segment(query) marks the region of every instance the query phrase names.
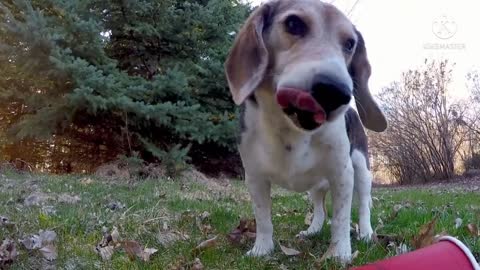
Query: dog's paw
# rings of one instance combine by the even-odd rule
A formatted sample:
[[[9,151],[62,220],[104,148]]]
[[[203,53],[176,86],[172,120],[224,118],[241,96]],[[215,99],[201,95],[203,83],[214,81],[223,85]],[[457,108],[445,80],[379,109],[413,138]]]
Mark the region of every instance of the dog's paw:
[[[359,232],[359,238],[364,241],[366,242],[370,242],[372,239],[373,234],[373,230],[371,226],[369,225],[365,226],[361,226]]]
[[[298,238],[306,238],[311,236],[315,234],[316,233],[311,233],[307,230],[303,230],[305,231],[301,231],[295,236]]]
[[[320,261],[323,261],[329,259],[333,259],[338,261],[343,264],[347,264],[351,262],[352,258],[351,248],[350,245],[346,245],[330,244],[329,248],[328,249],[325,254],[321,257]]]
[[[320,232],[321,229],[314,229],[308,228],[307,230],[301,231],[295,236],[298,238],[306,238],[314,235]]]
[[[373,241],[372,240],[373,232],[372,227],[369,226],[368,228],[364,228],[363,230],[360,230],[360,240],[367,242]]]
[[[307,230],[302,231],[297,234],[296,237],[301,238],[309,237],[314,235],[320,232],[322,228],[323,222],[321,222],[316,223],[312,223]]]
[[[274,246],[273,241],[264,241],[260,242],[256,242],[253,248],[247,252],[247,256],[257,257],[269,255],[274,250]]]

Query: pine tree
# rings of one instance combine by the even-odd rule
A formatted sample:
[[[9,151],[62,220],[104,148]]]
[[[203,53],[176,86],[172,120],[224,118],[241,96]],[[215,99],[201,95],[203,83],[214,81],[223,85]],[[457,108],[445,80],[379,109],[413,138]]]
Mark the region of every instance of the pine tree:
[[[159,1],[147,0],[87,0],[83,1],[69,0],[8,0],[0,4],[0,69],[2,73],[0,80],[0,101],[3,106],[1,116],[9,119],[8,134],[21,142],[34,139],[38,148],[53,140],[67,148],[80,145],[88,145],[83,153],[76,153],[70,149],[50,152],[69,153],[68,158],[74,160],[76,154],[88,160],[98,148],[106,148],[112,153],[131,154],[138,151],[145,158],[153,156],[163,160],[173,159],[183,161],[190,146],[196,147],[206,143],[233,151],[236,125],[235,108],[231,101],[223,73],[223,61],[234,37],[230,34],[235,31],[248,15],[249,7],[233,0],[163,0]]]

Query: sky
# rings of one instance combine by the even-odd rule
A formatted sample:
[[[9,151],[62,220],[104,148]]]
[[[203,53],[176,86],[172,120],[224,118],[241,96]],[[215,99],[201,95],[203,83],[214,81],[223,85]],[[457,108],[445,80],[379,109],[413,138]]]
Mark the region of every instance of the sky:
[[[432,59],[446,59],[455,64],[452,83],[450,87],[452,96],[461,97],[467,96],[465,75],[472,70],[480,70],[480,24],[479,19],[480,1],[474,0],[324,0],[334,5],[346,14],[353,10],[348,16],[356,26],[365,38],[369,59],[372,66],[372,75],[369,83],[372,93],[378,93],[383,87],[387,86],[393,81],[400,79],[402,72],[420,67],[424,62],[425,58]],[[258,0],[248,0],[254,6],[266,1]]]

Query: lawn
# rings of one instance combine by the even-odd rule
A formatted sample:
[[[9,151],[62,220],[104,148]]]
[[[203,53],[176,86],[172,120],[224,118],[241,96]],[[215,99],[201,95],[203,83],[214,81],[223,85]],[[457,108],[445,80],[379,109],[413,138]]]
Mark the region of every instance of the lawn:
[[[0,174],[0,216],[4,217],[0,224],[0,239],[13,239],[19,254],[10,265],[11,269],[43,269],[47,268],[68,269],[314,269],[342,269],[333,261],[317,262],[327,248],[330,237],[330,229],[327,223],[319,235],[306,239],[298,239],[294,236],[306,227],[305,215],[311,208],[306,195],[275,188],[273,198],[273,214],[275,251],[270,257],[258,259],[243,256],[253,243],[248,234],[242,235],[242,241],[232,240],[228,236],[239,224],[241,219],[253,219],[249,196],[242,181],[204,183],[185,178],[175,180],[169,179],[155,179],[132,182],[120,181],[114,182],[86,176],[59,176],[18,174],[6,171]],[[360,265],[397,254],[403,248],[412,248],[412,239],[417,236],[421,227],[437,216],[435,233],[445,232],[458,238],[469,246],[478,260],[480,253],[480,238],[472,234],[467,225],[480,226],[480,191],[454,191],[437,188],[428,190],[416,188],[395,190],[387,188],[374,189],[374,208],[372,212],[372,221],[380,240],[368,244],[356,240],[354,228],[352,232],[352,251],[359,251],[352,265]],[[110,260],[104,260],[96,251],[96,246],[102,242],[103,235],[109,236],[115,226],[116,244],[125,247],[127,242],[158,250],[146,261],[130,255],[130,251],[118,247],[114,249]],[[35,248],[28,249],[19,240],[32,239],[40,230],[56,232],[57,237],[50,244],[59,256],[50,262],[44,258],[45,252]],[[280,248],[280,244],[302,253],[295,256],[287,256]],[[216,236],[215,240],[205,243],[203,248],[195,248],[201,243]],[[353,210],[353,222],[357,221],[357,210]]]

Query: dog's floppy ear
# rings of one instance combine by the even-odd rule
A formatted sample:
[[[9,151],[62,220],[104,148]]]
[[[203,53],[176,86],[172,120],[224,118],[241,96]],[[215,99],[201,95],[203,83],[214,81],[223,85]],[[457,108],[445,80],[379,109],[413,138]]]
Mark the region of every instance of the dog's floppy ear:
[[[234,102],[238,105],[242,104],[246,98],[252,94],[262,81],[264,79],[268,64],[268,52],[263,39],[263,32],[270,20],[273,13],[273,7],[271,3],[267,3],[257,8],[250,16],[242,27],[235,40],[233,47],[230,52],[225,63],[225,70],[228,83]]]
[[[352,60],[349,71],[354,83],[354,92],[357,109],[362,122],[365,127],[373,131],[380,132],[384,131],[387,127],[387,121],[379,106],[375,101],[370,92],[368,85],[368,80],[371,74],[371,67],[367,58],[367,54],[365,44],[363,37],[359,31],[355,30],[358,37],[357,47]]]

